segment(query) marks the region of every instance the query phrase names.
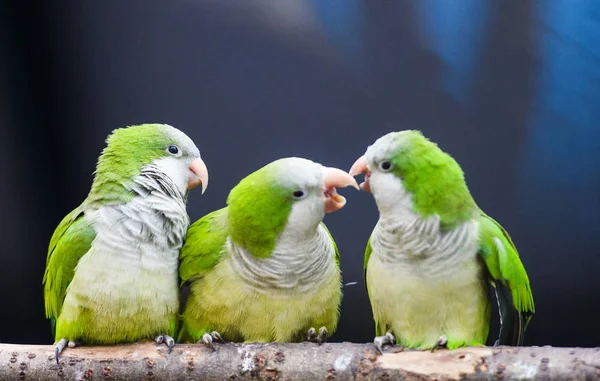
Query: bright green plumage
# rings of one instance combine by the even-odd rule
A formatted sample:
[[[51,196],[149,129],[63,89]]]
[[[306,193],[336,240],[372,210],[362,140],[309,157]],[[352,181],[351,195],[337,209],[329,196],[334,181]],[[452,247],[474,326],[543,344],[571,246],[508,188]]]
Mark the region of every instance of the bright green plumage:
[[[521,345],[528,321],[535,310],[529,280],[515,247],[505,230],[477,207],[468,190],[462,170],[456,161],[417,131],[403,131],[385,135],[368,148],[365,157],[369,172],[368,185],[376,200],[380,213],[380,219],[365,251],[364,269],[376,325],[376,334],[383,337],[389,330],[395,335],[398,344],[421,349],[431,348],[441,335],[447,335],[447,345],[450,349],[465,345],[485,345],[489,329],[490,301],[487,295],[487,280],[495,286],[502,314],[502,327],[499,340],[500,344]]]
[[[175,335],[178,321],[178,295],[177,274],[178,256],[189,221],[185,208],[185,203],[191,162],[199,160],[199,152],[191,140],[180,131],[168,125],[147,124],[115,130],[108,138],[106,147],[99,158],[93,184],[86,200],[62,220],[52,236],[48,250],[47,263],[43,281],[46,315],[51,321],[57,342],[62,339],[79,343],[108,344],[154,338],[158,335]],[[168,152],[170,146],[177,146],[177,154]]]
[[[81,218],[82,214],[81,206],[67,215],[60,223],[54,233],[49,244],[46,268],[43,280],[44,286],[45,303],[46,317],[51,320],[53,331],[55,331],[56,320],[60,314],[67,287],[73,277],[76,265],[80,258],[89,250],[95,237],[95,232],[93,228]]]
[[[274,341],[299,341],[305,339],[309,328],[326,327],[331,335],[337,326],[341,296],[339,254],[332,238],[322,221],[325,200],[322,187],[322,166],[304,159],[290,158],[278,160],[244,178],[230,193],[227,207],[208,214],[190,226],[180,257],[180,275],[183,282],[190,282],[190,291],[186,305],[179,340],[196,343],[204,334],[216,331],[227,341],[267,342]],[[300,190],[305,192],[302,199],[294,199],[294,192]],[[307,283],[312,273],[316,274],[313,283]],[[322,258],[313,267],[310,263],[318,257]]]
[[[251,251],[254,256],[261,258],[269,256],[275,246],[277,238],[285,226],[292,204],[292,195],[293,189],[289,189],[277,182],[278,170],[278,165],[271,165],[244,178],[231,192],[228,199],[236,201],[229,204],[228,212],[231,238],[234,242],[242,245]],[[264,193],[259,198],[256,194],[257,189]]]

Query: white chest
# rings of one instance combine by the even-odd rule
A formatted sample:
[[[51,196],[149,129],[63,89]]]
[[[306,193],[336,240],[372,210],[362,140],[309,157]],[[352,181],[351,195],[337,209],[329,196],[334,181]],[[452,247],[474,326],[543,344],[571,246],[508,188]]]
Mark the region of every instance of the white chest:
[[[412,211],[412,206],[408,206],[393,214],[389,214],[380,218],[373,232],[371,239],[372,257],[397,269],[404,269],[412,273],[416,272],[427,278],[435,278],[450,275],[456,268],[460,268],[465,261],[474,261],[479,247],[479,232],[478,223],[474,220],[468,221],[451,230],[441,230],[439,216],[435,215],[424,218]]]
[[[319,226],[315,235],[309,239],[300,241],[292,237],[287,237],[285,230],[270,257],[266,258],[257,258],[242,248],[237,247],[228,242],[232,265],[238,275],[246,285],[261,293],[271,293],[280,290],[286,293],[291,290],[299,293],[308,292],[318,289],[326,279],[330,279],[339,273],[335,259],[335,250],[332,240],[323,227]]]
[[[96,232],[96,237],[89,251],[79,262],[65,299],[65,307],[86,308],[105,314],[133,315],[141,304],[156,308],[158,314],[178,308],[178,256],[189,221],[181,201],[160,197],[142,199],[134,198],[129,204],[103,207],[85,216],[93,225]],[[169,212],[169,218],[162,213],[163,209]]]
[[[441,335],[445,334],[453,340],[483,343],[487,334],[484,322],[488,313],[487,289],[482,272],[482,266],[477,259],[478,229],[475,223],[467,223],[457,229],[445,232],[438,229],[437,219],[396,221],[392,225],[380,220],[371,240],[373,250],[368,264],[366,277],[375,319],[379,322],[380,329],[392,331],[403,344],[418,347],[430,348]]]

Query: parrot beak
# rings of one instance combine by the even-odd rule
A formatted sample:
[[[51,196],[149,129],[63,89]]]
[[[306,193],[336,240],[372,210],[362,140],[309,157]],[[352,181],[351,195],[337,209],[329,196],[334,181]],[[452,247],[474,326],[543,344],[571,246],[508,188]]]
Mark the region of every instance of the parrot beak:
[[[188,183],[187,189],[190,190],[196,187],[201,184],[202,186],[202,195],[208,187],[208,171],[206,165],[200,158],[196,158],[190,163],[189,168],[192,173],[189,178]]]
[[[365,181],[359,185],[361,190],[371,193],[369,182],[369,178],[371,174],[365,157],[364,155],[359,158],[356,161],[352,166],[349,173],[352,176],[356,176],[360,174],[365,173]]]
[[[346,172],[337,168],[325,167],[324,170],[324,194],[327,198],[325,206],[325,212],[328,213],[341,209],[346,203],[346,199],[337,193],[336,187],[343,188],[348,186],[352,186],[358,190],[359,188],[355,179]]]

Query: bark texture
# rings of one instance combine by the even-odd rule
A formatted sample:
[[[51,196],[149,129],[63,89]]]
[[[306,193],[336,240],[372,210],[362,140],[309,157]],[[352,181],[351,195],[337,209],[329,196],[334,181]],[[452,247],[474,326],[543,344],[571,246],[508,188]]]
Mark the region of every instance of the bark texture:
[[[463,348],[452,351],[439,350],[434,353],[391,348],[379,357],[371,344],[327,343],[320,346],[312,343],[282,344],[217,344],[214,352],[204,346],[176,344],[171,354],[167,354],[166,347],[150,343],[141,343],[106,347],[81,347],[63,350],[58,366],[54,359],[53,346],[0,344],[0,380],[293,380],[522,380],[600,380],[600,348],[506,347],[492,347]]]

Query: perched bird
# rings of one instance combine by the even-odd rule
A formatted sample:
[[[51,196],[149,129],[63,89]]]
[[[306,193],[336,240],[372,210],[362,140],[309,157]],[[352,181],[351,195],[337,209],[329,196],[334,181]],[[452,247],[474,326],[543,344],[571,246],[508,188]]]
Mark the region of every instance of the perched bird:
[[[484,213],[475,203],[465,183],[463,172],[456,161],[418,131],[408,130],[388,134],[378,139],[351,168],[350,175],[366,174],[360,189],[373,193],[379,212],[379,219],[369,239],[365,253],[364,266],[367,287],[376,326],[375,345],[381,353],[383,344],[396,344],[417,349],[433,349],[445,345],[450,349],[464,346],[485,345],[489,331],[491,304],[488,292],[488,281],[495,287],[501,318],[501,329],[498,343],[504,345],[522,345],[525,330],[535,308],[529,280],[512,240],[500,224]]]
[[[244,178],[229,194],[226,207],[211,213],[191,225],[181,252],[180,275],[182,282],[190,282],[190,291],[186,304],[179,339],[188,342],[200,341],[213,348],[213,340],[256,342],[287,341],[300,341],[304,338],[322,343],[337,327],[341,297],[341,277],[336,244],[322,221],[324,214],[342,208],[346,200],[336,192],[336,187],[358,186],[353,177],[341,170],[324,166],[303,158],[285,158],[273,162]]]
[[[186,207],[188,191],[201,184],[203,193],[208,184],[208,172],[196,146],[189,137],[176,128],[161,124],[145,124],[114,130],[107,140],[107,145],[99,158],[91,190],[82,204],[66,216],[57,227],[49,244],[46,268],[43,280],[46,313],[55,332],[55,357],[57,362],[60,353],[66,345],[73,348],[77,343],[96,344],[111,344],[155,338],[159,344],[165,342],[171,351],[177,329],[179,315],[178,257],[189,223]]]

